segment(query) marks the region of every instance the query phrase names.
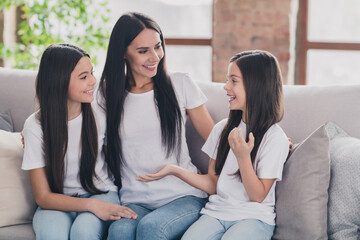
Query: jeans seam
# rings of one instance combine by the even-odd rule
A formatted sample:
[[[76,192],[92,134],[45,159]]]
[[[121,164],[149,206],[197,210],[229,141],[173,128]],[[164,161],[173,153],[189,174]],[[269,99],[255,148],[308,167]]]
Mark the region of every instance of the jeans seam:
[[[166,237],[165,239],[167,239],[167,235],[165,229],[168,225],[174,222],[183,217],[185,217],[192,214],[196,213],[200,213],[197,211],[190,211],[192,212],[188,212],[181,215],[176,218],[175,218],[171,221],[167,222],[160,230],[162,234],[162,235]]]

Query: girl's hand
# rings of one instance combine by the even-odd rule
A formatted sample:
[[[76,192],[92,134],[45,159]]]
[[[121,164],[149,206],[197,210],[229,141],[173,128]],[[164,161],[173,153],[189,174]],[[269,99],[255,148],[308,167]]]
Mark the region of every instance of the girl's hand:
[[[242,130],[243,129],[234,128],[230,133],[228,137],[229,144],[231,149],[236,157],[238,161],[242,161],[245,159],[250,157],[250,154],[254,146],[254,137],[252,133],[249,134],[249,140],[247,143],[243,137]]]
[[[93,213],[99,218],[104,221],[111,220],[118,220],[122,218],[122,217],[132,219],[137,219],[137,215],[134,211],[129,208],[116,204],[108,202],[93,198],[89,198],[90,201],[91,199],[90,208],[91,212]]]
[[[147,174],[144,176],[141,175],[135,179],[138,181],[147,182],[158,180],[164,177],[169,175],[173,175],[174,173],[174,169],[177,167],[171,164],[167,164],[157,172],[153,174]]]

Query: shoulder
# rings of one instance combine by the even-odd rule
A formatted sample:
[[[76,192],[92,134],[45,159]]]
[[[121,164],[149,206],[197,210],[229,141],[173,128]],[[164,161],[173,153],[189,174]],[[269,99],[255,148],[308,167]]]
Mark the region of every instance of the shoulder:
[[[187,84],[191,84],[193,82],[189,74],[188,73],[178,72],[172,72],[169,74],[171,82],[175,88],[178,87],[182,87]]]
[[[36,111],[28,117],[25,121],[24,126],[24,130],[38,131],[42,131],[41,128],[40,120],[38,119],[38,115],[39,111]]]
[[[276,142],[276,144],[280,144],[285,146],[288,147],[289,143],[288,138],[283,130],[278,124],[274,124],[268,129],[264,136],[263,140],[264,140],[267,142]]]
[[[221,134],[221,133],[225,127],[227,123],[228,119],[229,118],[226,118],[222,120],[215,124],[215,125],[212,130],[212,133],[217,135],[217,136]]]

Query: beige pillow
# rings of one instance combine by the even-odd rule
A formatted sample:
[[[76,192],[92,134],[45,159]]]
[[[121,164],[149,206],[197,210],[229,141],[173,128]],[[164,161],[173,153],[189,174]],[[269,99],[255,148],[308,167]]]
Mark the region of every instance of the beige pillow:
[[[20,133],[16,133],[0,130],[0,227],[31,222],[36,206],[32,190],[28,172],[21,169],[23,154],[23,150],[21,142],[21,137]]]
[[[284,166],[282,181],[278,182],[276,186],[276,227],[274,233],[273,239],[278,240],[314,240],[327,239],[327,214],[328,192],[330,177],[329,139],[324,125],[322,125],[307,138],[299,144],[294,146]]]

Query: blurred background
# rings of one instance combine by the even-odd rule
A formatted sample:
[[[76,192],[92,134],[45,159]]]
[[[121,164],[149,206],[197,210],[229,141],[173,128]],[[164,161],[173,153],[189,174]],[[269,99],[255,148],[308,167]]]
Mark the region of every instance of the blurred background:
[[[0,67],[30,69],[37,69],[42,52],[50,43],[63,42],[75,44],[87,50],[92,57],[96,75],[100,76],[105,62],[107,45],[112,28],[121,14],[128,11],[143,12],[156,20],[162,29],[165,38],[168,70],[173,71],[189,72],[195,81],[221,82],[225,80],[228,62],[231,56],[244,50],[261,49],[271,52],[278,58],[285,84],[331,85],[344,84],[360,84],[360,0],[207,0],[47,0],[0,0]]]

